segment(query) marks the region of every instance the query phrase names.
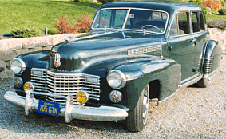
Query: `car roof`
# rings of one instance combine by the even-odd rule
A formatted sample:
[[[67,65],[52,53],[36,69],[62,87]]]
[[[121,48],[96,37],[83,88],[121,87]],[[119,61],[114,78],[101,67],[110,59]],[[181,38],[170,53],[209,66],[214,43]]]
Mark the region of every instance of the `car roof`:
[[[111,2],[113,3],[108,3],[104,5],[101,6],[100,9],[105,8],[114,8],[118,7],[123,8],[121,7],[130,8],[141,8],[157,10],[164,10],[168,12],[169,13],[173,13],[178,10],[200,10],[202,9],[198,6],[194,4],[190,3],[186,3],[182,2],[178,3],[168,3],[152,2]]]

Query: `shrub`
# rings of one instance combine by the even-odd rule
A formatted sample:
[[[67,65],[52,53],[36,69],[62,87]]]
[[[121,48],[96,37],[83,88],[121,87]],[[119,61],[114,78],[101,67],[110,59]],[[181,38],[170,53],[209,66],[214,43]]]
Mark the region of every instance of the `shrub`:
[[[102,3],[103,4],[105,4],[111,2],[117,2],[117,0],[96,0]]]
[[[77,21],[73,22],[76,24],[72,25],[71,25],[69,20],[68,17],[64,17],[62,16],[57,20],[55,24],[57,29],[60,34],[75,33],[76,31],[80,33],[84,33],[88,31],[90,26],[91,26],[92,20],[92,19],[88,17],[88,14],[84,14],[86,15],[82,15],[82,17],[78,18]]]
[[[219,10],[218,11],[221,15],[225,15],[226,13],[226,9],[222,8]]]
[[[195,4],[201,7],[202,5],[202,1],[200,0],[189,0],[188,2]]]
[[[208,14],[208,8],[204,6],[203,8],[202,6],[202,9],[205,15]]]
[[[58,33],[58,31],[56,30],[48,30],[48,34],[49,34],[53,35]]]
[[[91,26],[92,20],[93,19],[89,18],[88,14],[84,14],[84,15],[81,16],[83,17],[78,18],[76,22],[75,23],[78,30],[76,30],[80,33],[84,33],[88,31],[90,26]]]
[[[202,0],[196,0],[195,4],[196,4],[201,7],[202,7]]]
[[[27,28],[29,29],[24,29],[23,28],[19,29],[11,30],[11,33],[14,38],[26,38],[38,36],[39,34],[36,30],[32,29]]]
[[[71,33],[75,33],[77,31],[77,27],[70,24],[70,22],[67,16],[63,17],[62,15],[59,19],[58,21],[57,19],[55,24],[58,31],[58,33],[63,34]]]
[[[214,1],[216,0],[204,0],[202,4],[203,6],[210,7],[212,9],[218,10],[221,6],[221,2],[218,0]]]

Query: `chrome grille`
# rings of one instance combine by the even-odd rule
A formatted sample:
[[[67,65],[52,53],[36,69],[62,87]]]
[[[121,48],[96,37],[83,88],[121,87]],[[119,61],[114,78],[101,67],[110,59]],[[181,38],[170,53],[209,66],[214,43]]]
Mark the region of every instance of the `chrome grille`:
[[[81,90],[87,92],[89,95],[89,100],[95,101],[99,101],[100,99],[100,78],[101,77],[82,73],[56,73],[40,69],[32,69],[31,72],[31,82],[33,82],[35,86],[35,92],[57,94],[54,96],[49,96],[47,97],[49,101],[52,101],[60,103],[61,105],[65,105],[66,99],[64,98],[69,95],[73,95],[74,97],[74,104],[79,104],[76,100],[76,94]],[[93,78],[97,80],[97,82],[96,83],[90,82],[89,83],[88,78]]]

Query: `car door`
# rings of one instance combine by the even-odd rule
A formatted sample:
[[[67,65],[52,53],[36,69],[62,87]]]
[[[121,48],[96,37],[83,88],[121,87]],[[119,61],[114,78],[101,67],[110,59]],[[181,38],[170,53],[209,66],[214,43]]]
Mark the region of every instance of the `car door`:
[[[208,33],[206,29],[205,31],[204,24],[204,16],[202,12],[201,11],[193,10],[191,12],[192,33],[191,35],[192,39],[194,52],[194,68],[195,72],[200,72],[200,56],[202,52],[202,48],[204,44],[206,36],[208,36]]]
[[[194,50],[193,48],[194,42],[192,42],[192,38],[190,34],[191,33],[190,24],[189,11],[181,11],[175,14],[174,15],[170,28],[169,35],[169,36],[167,40],[168,44],[168,47],[169,57],[173,59],[178,62],[181,66],[181,81],[185,80],[185,79],[194,75],[193,67],[194,63]]]

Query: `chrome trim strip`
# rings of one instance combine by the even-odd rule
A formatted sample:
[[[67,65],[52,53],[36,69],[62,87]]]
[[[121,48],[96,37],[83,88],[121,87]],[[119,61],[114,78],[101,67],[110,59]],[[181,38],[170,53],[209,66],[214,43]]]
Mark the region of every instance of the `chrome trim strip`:
[[[198,73],[193,76],[186,79],[181,82],[181,85],[179,85],[180,90],[181,89],[193,84],[200,80],[203,76],[203,74]]]
[[[201,74],[199,73],[198,73],[194,75],[185,79],[182,81],[181,80],[181,84],[183,84],[199,76]]]
[[[128,117],[128,113],[127,113],[126,109],[116,108],[117,107],[103,105],[99,107],[93,107],[78,105],[73,105],[72,109],[69,111],[68,112],[65,108],[61,108],[60,111],[59,116],[67,117],[65,116],[68,116],[64,114],[68,113],[66,114],[71,115],[72,118],[84,120],[99,121],[114,121],[125,120],[126,117]],[[26,106],[26,97],[19,96],[15,91],[7,91],[4,96],[5,99],[9,102],[13,103],[14,105],[18,105],[23,107],[24,109]],[[29,102],[31,103],[27,110],[31,112],[32,111],[38,111],[38,100],[34,99],[33,99]]]
[[[195,83],[200,80],[203,76],[201,73],[200,75],[199,75],[195,78],[193,78],[193,80],[186,82],[182,85],[179,85],[179,88],[173,93],[168,97],[167,97],[161,101],[159,101],[159,104],[162,104],[160,105],[164,104],[165,101],[171,98],[176,95],[179,91],[179,90],[184,88]]]
[[[130,9],[129,9],[125,18],[125,21],[122,27],[122,29],[125,29],[125,25],[128,19],[130,11],[132,10]]]

